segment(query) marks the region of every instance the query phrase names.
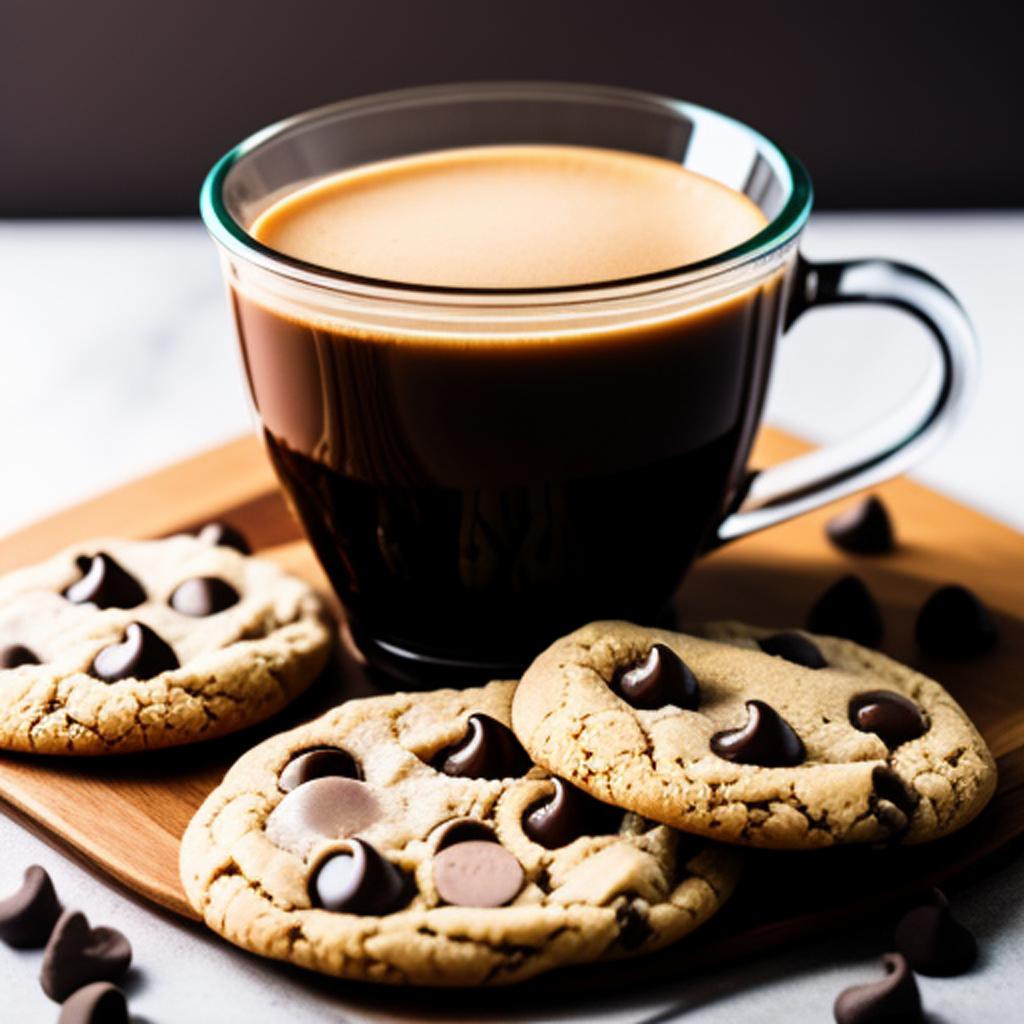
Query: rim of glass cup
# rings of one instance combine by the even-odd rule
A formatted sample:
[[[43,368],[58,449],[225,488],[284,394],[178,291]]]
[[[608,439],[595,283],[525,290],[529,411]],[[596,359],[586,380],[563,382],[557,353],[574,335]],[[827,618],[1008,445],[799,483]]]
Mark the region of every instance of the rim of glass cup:
[[[419,305],[434,296],[446,302],[478,299],[490,304],[503,298],[516,304],[534,297],[538,306],[575,299],[589,304],[604,298],[622,298],[623,290],[645,293],[670,287],[674,290],[704,284],[711,278],[753,265],[786,247],[800,233],[810,213],[814,195],[808,172],[797,158],[763,134],[732,117],[694,103],[636,90],[561,82],[498,81],[457,83],[389,91],[328,104],[282,119],[250,135],[221,157],[206,175],[200,195],[200,215],[215,241],[231,254],[265,270],[308,285],[336,292],[352,291],[362,297],[391,298]],[[370,277],[322,267],[281,253],[260,243],[232,216],[223,199],[223,187],[230,170],[261,147],[313,121],[385,110],[389,107],[433,103],[445,99],[515,98],[533,99],[586,98],[628,105],[660,105],[693,121],[704,119],[726,123],[751,137],[758,152],[773,169],[787,194],[781,209],[764,228],[745,242],[704,260],[641,275],[576,284],[539,287],[448,287]]]

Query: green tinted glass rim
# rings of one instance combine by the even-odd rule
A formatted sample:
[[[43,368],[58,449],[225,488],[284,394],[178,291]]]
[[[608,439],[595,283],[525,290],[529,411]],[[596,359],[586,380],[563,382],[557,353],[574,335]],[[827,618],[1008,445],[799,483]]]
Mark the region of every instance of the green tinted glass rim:
[[[681,286],[764,259],[788,245],[802,231],[813,205],[813,187],[805,167],[795,156],[763,134],[732,117],[694,103],[633,90],[555,82],[510,82],[477,82],[397,90],[339,102],[308,110],[270,125],[243,140],[218,160],[205,177],[200,196],[200,214],[211,236],[230,253],[264,269],[317,286],[338,290],[340,286],[383,289],[414,299],[432,295],[524,298],[575,295],[594,300],[602,292],[647,285]],[[762,230],[743,243],[710,258],[643,275],[570,285],[524,288],[474,288],[435,286],[365,276],[329,269],[280,253],[255,240],[231,214],[223,201],[223,188],[230,171],[250,153],[311,121],[408,103],[448,99],[512,98],[517,94],[555,99],[575,97],[659,105],[696,123],[706,119],[726,123],[749,137],[760,155],[769,163],[787,193],[783,207]]]

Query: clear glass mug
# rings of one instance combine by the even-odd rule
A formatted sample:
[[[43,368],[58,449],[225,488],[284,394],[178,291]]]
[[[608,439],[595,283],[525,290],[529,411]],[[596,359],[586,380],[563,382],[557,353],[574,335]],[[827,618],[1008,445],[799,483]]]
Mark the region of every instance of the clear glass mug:
[[[336,104],[290,118],[252,135],[215,164],[202,188],[201,213],[223,257],[247,379],[267,449],[292,507],[347,610],[353,636],[370,661],[404,681],[513,674],[555,637],[595,617],[657,620],[696,555],[835,500],[906,470],[946,433],[971,383],[977,357],[971,328],[959,304],[941,284],[917,269],[882,260],[811,263],[797,249],[813,201],[810,179],[799,161],[750,127],[694,104],[620,89],[555,83],[476,83],[399,91]],[[434,288],[331,271],[273,252],[246,231],[267,205],[299,184],[360,164],[431,150],[506,143],[551,143],[605,147],[664,157],[744,193],[765,213],[768,226],[743,244],[699,263],[629,279],[533,290]],[[935,342],[936,372],[894,417],[853,440],[750,474],[746,463],[760,420],[776,339],[797,317],[818,306],[869,302],[895,306],[926,324]]]

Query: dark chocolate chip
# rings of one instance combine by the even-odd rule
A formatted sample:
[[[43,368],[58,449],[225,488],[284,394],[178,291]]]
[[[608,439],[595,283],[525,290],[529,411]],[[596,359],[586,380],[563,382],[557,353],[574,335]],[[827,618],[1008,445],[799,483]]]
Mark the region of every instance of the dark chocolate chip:
[[[916,808],[918,800],[915,794],[911,793],[900,778],[892,769],[881,765],[874,768],[871,776],[876,800],[884,801],[887,806],[876,806],[876,813],[880,822],[896,833],[902,832],[907,826]]]
[[[252,554],[251,546],[245,536],[239,531],[227,523],[221,522],[211,522],[203,527],[197,535],[200,540],[213,546],[222,546],[231,548],[244,555]]]
[[[62,1005],[57,1024],[129,1024],[127,1000],[123,992],[115,986],[107,982],[97,982],[82,987],[68,998]]]
[[[326,857],[316,868],[310,882],[310,896],[314,906],[333,912],[377,916],[393,912],[407,903],[410,895],[410,885],[407,876],[398,868],[380,855],[372,845],[362,839],[352,839]]]
[[[172,648],[149,627],[134,621],[126,626],[122,641],[104,648],[96,655],[91,667],[91,674],[105,682],[111,683],[128,678],[149,679],[179,667],[179,662]]]
[[[435,843],[435,852],[460,843],[472,841],[485,842],[498,842],[497,836],[491,828],[479,820],[471,818],[458,818],[445,823],[439,831]]]
[[[971,932],[954,919],[948,905],[926,905],[912,909],[902,917],[895,931],[895,943],[914,971],[929,976],[946,977],[966,973],[977,959],[977,943]]]
[[[834,1005],[834,1014],[837,1024],[923,1024],[924,1020],[918,988],[912,972],[903,956],[897,953],[888,953],[883,956],[882,961],[887,974],[882,980],[845,989],[838,997]]]
[[[107,927],[91,928],[84,914],[77,911],[65,911],[56,924],[44,951],[40,977],[42,988],[51,999],[61,1002],[82,986],[94,981],[114,981],[127,972],[131,962],[132,952],[130,944],[123,934],[115,929]]]
[[[219,613],[238,603],[240,594],[228,583],[219,577],[196,577],[183,581],[173,592],[169,601],[170,606],[178,613],[193,617],[204,617]]]
[[[769,767],[793,766],[801,763],[805,758],[805,748],[799,737],[788,723],[769,705],[759,700],[746,701],[748,716],[747,722],[739,728],[716,733],[711,740],[711,748],[715,754],[731,762]]]
[[[25,871],[22,885],[16,892],[0,901],[0,939],[13,948],[40,948],[45,945],[61,912],[61,906],[48,873],[39,865],[32,865]]]
[[[80,579],[65,589],[64,594],[65,598],[75,604],[91,603],[102,609],[111,608],[133,608],[146,600],[146,594],[139,582],[124,569],[108,554],[99,551],[94,557],[81,556],[75,560],[82,575]]]
[[[798,632],[788,631],[774,634],[757,642],[764,653],[782,658],[792,663],[815,670],[827,667],[827,662],[816,644]]]
[[[880,609],[864,583],[857,576],[849,575],[842,578],[832,585],[820,596],[808,615],[807,628],[811,632],[844,638],[869,647],[876,647],[882,640],[884,629]]]
[[[41,664],[39,657],[30,649],[20,643],[0,648],[0,669],[13,669],[25,665],[36,665]]]
[[[553,792],[528,808],[522,820],[523,829],[528,838],[548,849],[562,848],[581,836],[603,835],[617,832],[623,818],[623,810],[605,804],[560,778],[552,777]]]
[[[617,907],[615,915],[619,934],[617,940],[620,946],[625,950],[630,951],[638,948],[652,935],[653,931],[645,914],[636,907],[634,903],[630,902]]]
[[[522,867],[513,855],[498,843],[487,841],[465,841],[445,848],[435,853],[433,860],[434,881],[439,895],[447,904],[469,907],[497,907],[505,905],[515,898],[521,890],[525,879]]]
[[[839,548],[856,554],[879,554],[891,551],[894,546],[894,536],[891,520],[885,505],[876,497],[872,495],[836,515],[826,525],[827,536]]]
[[[654,644],[648,653],[639,663],[621,670],[613,681],[613,689],[632,706],[639,709],[656,709],[669,704],[695,711],[699,702],[699,689],[697,681],[692,672],[675,652],[664,644]]]
[[[497,779],[522,776],[533,764],[512,731],[508,727],[486,714],[474,713],[469,716],[466,733],[460,742],[441,751],[434,760],[435,767],[446,775],[459,777]]]
[[[891,750],[924,734],[929,726],[928,720],[918,705],[902,694],[892,691],[879,690],[862,693],[851,699],[849,706],[849,717],[852,725],[860,731],[876,733]]]
[[[279,781],[280,788],[286,792],[290,792],[308,781],[328,776],[339,776],[359,780],[361,776],[358,766],[352,756],[344,750],[334,747],[320,747],[308,750],[295,756],[282,770]]]
[[[931,595],[921,608],[916,623],[916,638],[920,649],[930,656],[944,658],[966,658],[983,654],[995,646],[998,637],[996,627],[986,607],[975,594],[963,586],[951,585],[941,588]]]

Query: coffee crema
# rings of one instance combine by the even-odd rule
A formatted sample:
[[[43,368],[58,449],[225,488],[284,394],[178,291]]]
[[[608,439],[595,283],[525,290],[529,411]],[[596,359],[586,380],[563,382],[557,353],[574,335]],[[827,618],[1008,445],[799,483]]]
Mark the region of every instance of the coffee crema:
[[[747,241],[767,223],[760,209],[743,194],[662,158],[582,146],[504,145],[460,148],[400,158],[351,169],[313,183],[278,200],[252,223],[251,235],[274,250],[316,265],[361,276],[436,287],[524,289],[579,285],[643,275],[701,261]]]
[[[503,330],[500,343],[486,344],[457,320],[397,334],[288,307],[241,280],[232,281],[235,317],[249,383],[275,470],[357,632],[381,645],[440,658],[523,666],[552,639],[594,618],[622,618],[649,623],[661,613],[685,570],[741,487],[779,325],[784,275],[775,271],[711,302],[591,330],[564,315],[557,330]],[[665,270],[719,254],[758,233],[766,218],[747,197],[663,159],[585,147],[533,145],[453,149],[359,167],[297,189],[262,212],[249,229],[258,240],[283,254],[362,276],[438,287],[529,288],[584,284]]]

